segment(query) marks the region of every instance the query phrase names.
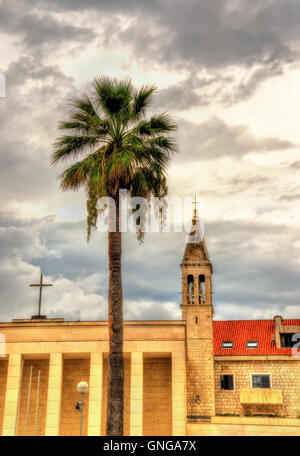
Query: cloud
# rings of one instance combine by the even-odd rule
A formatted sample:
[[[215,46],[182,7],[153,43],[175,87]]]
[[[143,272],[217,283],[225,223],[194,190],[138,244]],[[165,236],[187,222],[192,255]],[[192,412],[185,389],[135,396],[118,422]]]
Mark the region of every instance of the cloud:
[[[164,109],[179,111],[192,109],[193,107],[209,105],[215,97],[216,89],[215,90],[216,76],[207,76],[198,77],[194,74],[191,74],[188,78],[174,85],[170,85],[168,88],[160,90],[155,101],[157,107],[161,107]]]
[[[45,314],[72,319],[105,319],[107,312],[107,248],[105,235],[96,232],[90,244],[86,245],[86,227],[81,215],[72,221],[69,213],[85,205],[84,194],[61,194],[56,177],[61,170],[49,167],[49,159],[59,120],[65,117],[70,97],[82,91],[63,71],[57,55],[70,57],[76,48],[81,74],[89,74],[83,49],[92,42],[101,49],[118,50],[139,68],[175,73],[179,84],[172,83],[158,94],[159,109],[170,109],[178,114],[180,152],[174,161],[169,180],[171,194],[190,195],[197,189],[198,194],[207,197],[210,212],[206,226],[207,241],[214,266],[214,304],[217,318],[269,318],[273,313],[282,313],[284,317],[295,316],[299,308],[299,249],[295,224],[299,212],[296,207],[299,191],[296,180],[299,166],[295,141],[282,138],[275,132],[265,137],[257,137],[245,123],[231,125],[226,117],[211,117],[200,123],[187,122],[181,118],[181,111],[211,105],[217,109],[220,103],[224,108],[249,99],[265,80],[284,74],[287,64],[298,59],[300,6],[298,1],[204,1],[156,0],[152,2],[124,0],[115,2],[52,0],[34,1],[27,5],[16,0],[2,1],[3,12],[1,19],[3,35],[17,51],[6,71],[7,98],[1,100],[0,193],[1,214],[0,219],[0,320],[30,316],[36,311],[36,294],[27,284],[37,281],[41,269],[54,287],[44,293]],[[143,246],[138,246],[133,235],[124,236],[123,271],[124,297],[124,314],[127,319],[171,319],[180,317],[181,285],[179,266],[184,249],[185,233],[147,235]],[[277,162],[284,154],[290,165],[289,172]],[[72,74],[73,68],[69,62],[68,72]],[[106,73],[100,60],[100,71]]]
[[[5,32],[18,38],[18,43],[30,51],[41,50],[45,46],[68,52],[68,44],[76,43],[83,46],[96,40],[103,48],[129,50],[135,61],[142,62],[146,65],[172,68],[189,75],[184,83],[169,88],[161,99],[173,107],[172,94],[178,99],[181,109],[198,104],[202,106],[210,102],[212,96],[227,106],[247,99],[265,79],[282,74],[286,64],[297,60],[298,24],[300,17],[300,8],[298,0],[273,1],[263,2],[243,0],[226,2],[219,0],[167,1],[157,0],[152,2],[127,0],[108,2],[89,0],[84,2],[65,0],[43,0],[32,2],[30,7],[26,7],[18,0],[2,2],[2,27]],[[202,77],[197,80],[198,71],[208,71],[210,89],[207,79]],[[185,90],[185,95],[180,97],[180,90]],[[213,93],[206,94],[207,89]]]
[[[296,192],[296,193],[287,194],[285,195],[281,195],[279,198],[279,200],[286,201],[290,201],[299,200],[300,198],[300,192]]]
[[[243,222],[235,220],[210,224],[206,229],[208,240],[208,246],[214,266],[214,297],[216,305],[216,316],[220,319],[237,319],[270,318],[273,312],[282,314],[286,318],[291,316],[290,307],[298,308],[298,315],[300,311],[300,303],[297,295],[299,291],[299,268],[300,252],[297,246],[297,228],[289,228],[285,225],[270,225],[256,221]]]
[[[105,320],[107,313],[107,289],[108,279],[106,234],[95,233],[90,245],[84,242],[84,223],[62,223],[52,218],[30,220],[30,230],[27,222],[7,214],[1,214],[0,247],[0,320],[8,321],[12,318],[29,317],[36,312],[37,298],[36,290],[27,286],[38,281],[40,270],[45,273],[45,281],[55,284],[44,292],[43,309],[48,316],[76,320]],[[269,318],[276,313],[282,314],[285,318],[293,316],[300,310],[298,297],[300,292],[298,231],[286,226],[261,223],[257,220],[250,222],[217,220],[206,224],[206,241],[214,268],[213,282],[215,317],[219,319]],[[147,234],[143,245],[139,247],[133,234],[124,235],[123,248],[124,315],[127,320],[152,319],[180,319],[181,286],[180,263],[184,249],[185,233],[165,233],[161,234]],[[5,239],[16,245],[15,249],[5,249]]]
[[[240,66],[233,67],[224,73],[224,70],[209,70],[191,71],[187,78],[160,91],[156,100],[156,106],[175,111],[189,110],[198,107],[204,107],[214,103],[227,107],[249,99],[263,82],[268,78],[283,75],[283,65],[276,63],[270,65],[264,63],[259,65],[255,65],[251,68],[244,68]]]
[[[83,44],[96,36],[90,28],[80,25],[69,24],[62,18],[53,17],[50,10],[44,12],[35,8],[33,4],[30,8],[22,2],[18,0],[3,0],[0,9],[0,23],[2,31],[13,35],[18,40],[18,44],[27,49],[41,48],[43,46],[50,46],[65,45],[69,42],[79,42]]]
[[[44,230],[48,228],[54,228],[55,224],[53,219],[20,220],[9,214],[1,215],[0,237],[1,241],[0,253],[0,282],[1,286],[0,297],[0,320],[5,321],[15,318],[28,318],[37,312],[38,290],[29,287],[29,283],[37,283],[40,272],[39,262],[45,261],[49,258],[56,259],[58,266],[62,251],[58,242],[56,249],[52,249],[44,235]],[[43,297],[43,311],[49,316],[63,316],[67,319],[105,319],[107,314],[106,301],[101,295],[96,293],[103,278],[103,273],[99,271],[81,276],[79,263],[77,266],[77,274],[75,279],[66,277],[64,268],[56,268],[56,274],[49,274],[47,270],[43,269],[46,283],[53,283],[53,287],[44,290]]]
[[[163,62],[180,63],[218,67],[243,62],[248,65],[258,61],[263,62],[289,59],[293,54],[287,42],[298,35],[297,20],[300,15],[300,8],[296,0],[291,0],[282,2],[270,1],[263,4],[257,1],[242,0],[234,2],[224,2],[220,0],[182,2],[184,1],[156,1],[150,2],[142,1],[138,2],[131,0],[100,3],[94,0],[84,2],[64,0],[38,2],[42,7],[46,5],[65,13],[71,11],[75,12],[90,11],[96,14],[114,15],[121,25],[124,17],[132,19],[121,27],[118,36],[122,41],[130,43],[138,55],[146,58],[150,57]]]
[[[289,168],[292,170],[296,171],[300,169],[300,161],[296,160],[298,161],[295,161],[289,165]]]
[[[178,160],[211,160],[225,156],[233,158],[240,158],[249,153],[265,153],[271,151],[283,151],[295,147],[291,141],[281,139],[274,137],[264,137],[260,138],[256,137],[251,133],[246,125],[229,125],[223,120],[215,116],[200,124],[180,120],[180,134],[179,139],[180,147],[183,153],[178,154]]]
[[[181,320],[181,311],[180,307],[177,302],[164,302],[150,301],[140,300],[138,301],[126,301],[126,305],[125,309],[124,318],[127,320]]]
[[[57,122],[63,116],[68,104],[69,90],[76,91],[72,78],[66,77],[55,65],[45,64],[39,56],[29,57],[24,56],[10,64],[6,73],[7,83],[7,98],[2,100],[0,107],[1,122],[0,129],[1,136],[0,155],[1,178],[0,185],[1,192],[0,197],[2,207],[8,207],[12,204],[33,203],[38,207],[47,198],[49,204],[49,197],[57,187],[56,177],[59,171],[49,166],[49,159],[54,139],[57,134]]]

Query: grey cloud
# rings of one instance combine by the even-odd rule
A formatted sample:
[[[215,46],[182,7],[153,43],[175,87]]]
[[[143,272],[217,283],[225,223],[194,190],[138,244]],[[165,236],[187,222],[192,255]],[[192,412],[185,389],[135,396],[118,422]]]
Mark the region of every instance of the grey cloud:
[[[13,236],[13,244],[18,244],[18,250],[11,248],[10,257],[3,260],[3,242],[0,243],[0,320],[27,315],[35,309],[36,297],[28,287],[29,282],[37,279],[40,266],[48,280],[53,280],[55,286],[45,296],[45,308],[49,315],[81,320],[106,318],[107,274],[106,234],[96,233],[88,246],[85,242],[85,227],[83,222],[73,223],[62,223],[53,219],[31,220],[31,231],[25,226],[33,247],[31,253],[27,251],[28,240],[21,231],[22,220],[4,213],[2,223]],[[300,307],[298,298],[300,291],[298,259],[298,230],[282,225],[263,224],[258,220],[246,221],[218,221],[206,223],[206,241],[214,268],[213,285],[216,318],[267,318],[279,312],[288,317],[290,311],[294,315]],[[124,311],[127,319],[180,319],[181,283],[179,265],[183,254],[185,239],[185,233],[160,234],[147,234],[143,246],[138,246],[134,235],[124,235],[123,269],[124,299]],[[37,254],[34,245],[36,238],[43,247]],[[3,231],[0,230],[0,240],[3,241]],[[51,263],[47,262],[46,258],[51,258]]]
[[[172,109],[185,109],[192,106],[209,104],[212,100],[228,105],[247,99],[265,79],[281,74],[285,64],[298,58],[294,45],[299,39],[298,26],[300,15],[300,4],[295,0],[260,2],[243,0],[233,3],[220,0],[170,1],[126,1],[102,2],[91,0],[83,2],[66,0],[62,1],[33,1],[27,9],[18,0],[9,2],[3,2],[2,26],[5,31],[20,37],[20,42],[32,49],[38,48],[42,45],[53,44],[63,47],[68,42],[76,42],[85,45],[95,38],[105,47],[116,48],[130,47],[134,60],[156,63],[192,74],[185,82],[169,88],[161,96],[162,101]],[[223,70],[234,66],[247,69],[248,74],[240,80],[233,71],[231,77],[224,76]],[[207,69],[213,78],[209,82],[204,78],[196,78],[197,71]],[[205,93],[209,85],[214,81],[212,93]],[[88,20],[80,22],[78,18],[84,15]],[[70,17],[74,17],[74,21],[70,21]]]
[[[296,161],[292,163],[289,166],[290,169],[293,170],[298,171],[296,170],[300,169],[300,161]]]
[[[80,26],[70,25],[65,22],[55,19],[49,15],[49,10],[47,16],[42,16],[40,11],[37,11],[32,4],[29,8],[24,3],[17,0],[3,1],[0,10],[0,24],[3,31],[14,35],[19,38],[18,43],[28,48],[39,48],[43,45],[50,45],[65,44],[71,41],[83,43],[94,38],[94,32],[89,28]]]
[[[279,200],[286,201],[290,201],[299,200],[300,198],[300,192],[296,192],[298,193],[285,194],[287,195],[281,195],[279,198]]]
[[[223,156],[240,158],[249,153],[264,153],[270,151],[281,151],[295,147],[292,142],[274,137],[258,138],[251,134],[246,125],[239,125],[231,126],[227,124],[221,119],[217,117],[213,117],[201,124],[197,124],[180,120],[179,142],[183,153],[178,154],[178,160],[212,160]]]
[[[39,2],[40,5],[50,5],[58,10],[67,11],[90,11],[109,14],[118,14],[128,16],[132,19],[126,30],[120,33],[120,38],[132,44],[139,55],[153,57],[161,61],[176,62],[187,62],[193,65],[219,66],[236,64],[242,62],[249,64],[259,61],[273,61],[290,58],[293,53],[286,42],[286,36],[291,39],[298,35],[297,20],[300,14],[299,4],[294,0],[282,2],[271,1],[267,3],[243,1],[235,2],[235,5],[219,0],[182,2],[184,1],[163,1],[143,2],[129,1],[99,2],[90,0],[86,2],[63,1]]]
[[[247,100],[255,91],[260,85],[264,81],[268,78],[275,77],[283,74],[283,69],[282,65],[278,62],[267,65],[263,64],[259,69],[249,70],[250,74],[246,80],[239,82],[231,88],[228,88],[225,83],[225,90],[223,90],[221,80],[220,86],[216,94],[215,100],[226,106],[229,106],[236,103]]]
[[[72,78],[66,77],[55,65],[45,64],[39,56],[31,57],[24,56],[11,64],[6,72],[7,86],[7,97],[1,101],[0,106],[1,123],[0,128],[1,136],[0,155],[1,177],[0,185],[1,191],[0,199],[2,204],[7,204],[11,201],[24,201],[39,199],[39,203],[57,188],[56,176],[60,170],[49,167],[49,159],[52,148],[52,144],[57,134],[57,123],[63,117],[68,105],[69,90],[76,91]]]
[[[155,101],[156,105],[164,109],[180,111],[183,110],[187,110],[197,106],[205,106],[211,103],[211,102],[215,97],[215,91],[211,93],[207,91],[216,81],[216,77],[199,78],[192,74],[186,79],[178,84],[172,85],[165,89],[160,90]],[[201,89],[201,94],[197,93]]]
[[[53,92],[57,89],[64,87],[72,87],[73,79],[64,75],[58,67],[54,64],[48,64],[44,62],[42,56],[37,54],[33,56],[21,56],[18,60],[13,62],[10,64],[6,73],[6,77],[8,82],[8,91],[11,87],[13,92],[18,88],[24,85],[29,81],[47,83],[51,82],[51,88]],[[7,96],[11,96],[10,92]]]
[[[217,103],[227,107],[246,100],[251,97],[255,91],[265,79],[283,74],[283,69],[282,64],[275,64],[269,65],[261,64],[259,68],[255,67],[247,70],[247,75],[239,78],[233,75],[224,76],[221,71],[214,71],[205,76],[198,76],[193,72],[184,80],[160,91],[156,101],[157,106],[167,109],[179,111],[184,110],[188,110],[199,106],[203,107],[213,103]]]
[[[251,189],[252,196],[255,194],[265,193],[267,184],[270,183],[270,178],[266,176],[258,176],[258,175],[250,177],[245,176],[237,175],[237,177],[231,178],[228,179],[224,178],[223,182],[219,184],[218,189],[215,190],[216,194],[224,196],[230,196],[238,193],[240,194]]]
[[[297,229],[293,230],[284,225],[266,225],[255,221],[246,223],[235,221],[222,223],[207,226],[208,240],[212,238],[214,246],[213,250],[208,247],[212,253],[215,270],[214,290],[216,294],[217,311],[219,315],[226,315],[226,318],[254,318],[255,313],[263,317],[265,308],[276,309],[284,314],[285,306],[297,306],[300,314],[300,303],[297,296],[299,289],[299,273],[298,260],[299,248],[290,249],[292,245],[296,246],[298,235]],[[228,314],[229,305],[234,305],[236,314]],[[252,316],[242,310],[244,306],[252,309]]]

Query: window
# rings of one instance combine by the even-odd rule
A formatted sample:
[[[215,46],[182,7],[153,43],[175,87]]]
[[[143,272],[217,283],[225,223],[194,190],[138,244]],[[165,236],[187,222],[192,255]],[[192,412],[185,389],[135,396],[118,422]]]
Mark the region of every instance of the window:
[[[294,333],[285,333],[280,335],[281,348],[292,348],[295,344],[298,341],[296,340],[292,341],[292,336],[293,338]]]
[[[247,341],[246,348],[258,348],[258,341]]]
[[[270,375],[252,375],[252,388],[270,388]]]
[[[204,303],[205,303],[206,293],[205,275],[202,274],[198,276],[198,281],[199,299],[199,304]]]
[[[221,389],[226,390],[233,390],[234,388],[234,384],[233,375],[221,375],[220,377]]]
[[[227,349],[225,348],[229,349],[233,348],[233,342],[231,341],[223,341],[222,346],[223,349]]]
[[[187,286],[188,294],[187,298],[188,304],[194,304],[194,276],[190,274],[187,277]]]

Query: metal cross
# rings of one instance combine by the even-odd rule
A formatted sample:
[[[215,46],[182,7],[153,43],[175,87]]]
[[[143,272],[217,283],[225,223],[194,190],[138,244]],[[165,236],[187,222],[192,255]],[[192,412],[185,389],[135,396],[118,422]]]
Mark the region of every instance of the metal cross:
[[[192,204],[194,205],[194,210],[196,210],[196,204],[200,204],[200,202],[196,200],[196,193],[194,196],[194,200]]]
[[[38,284],[31,284],[28,286],[33,287],[38,287],[40,288],[39,293],[39,302],[38,311],[38,315],[31,318],[46,318],[41,315],[41,311],[42,293],[42,288],[45,287],[53,286],[53,284],[44,284],[43,281],[43,274],[41,274],[40,277],[40,283]]]

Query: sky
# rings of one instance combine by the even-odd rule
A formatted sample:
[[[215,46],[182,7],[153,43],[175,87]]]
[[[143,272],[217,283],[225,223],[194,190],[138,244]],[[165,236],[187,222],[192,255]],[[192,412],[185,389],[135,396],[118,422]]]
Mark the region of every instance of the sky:
[[[0,100],[0,321],[9,321],[13,318],[30,318],[37,310],[37,290],[28,286],[38,281],[40,272],[55,286],[44,290],[43,311],[49,317],[63,317],[69,320],[105,320],[107,315],[107,288],[108,276],[107,241],[105,233],[95,232],[88,245],[86,241],[85,193],[62,193],[57,178],[63,166],[50,167],[50,159],[55,139],[59,136],[58,122],[67,117],[71,99],[89,90],[94,76],[130,77],[137,88],[146,82],[158,86],[154,107],[155,112],[170,112],[179,126],[177,137],[179,150],[170,167],[168,178],[170,197],[191,197],[196,193],[204,205],[205,239],[213,266],[213,296],[215,319],[250,319],[271,318],[278,313],[285,318],[300,318],[300,244],[299,235],[300,213],[300,127],[300,4],[298,0],[109,0],[0,0],[0,71],[6,79],[6,97]],[[151,319],[180,319],[181,282],[179,266],[184,252],[185,233],[147,233],[141,246],[131,233],[123,235],[124,318],[132,320]]]

